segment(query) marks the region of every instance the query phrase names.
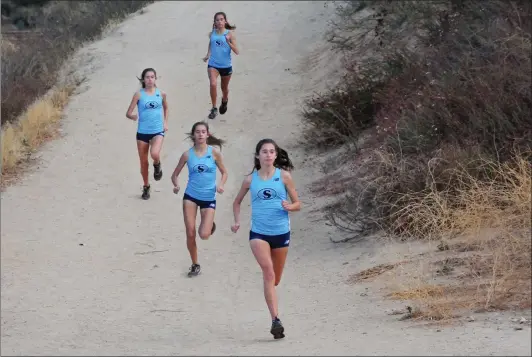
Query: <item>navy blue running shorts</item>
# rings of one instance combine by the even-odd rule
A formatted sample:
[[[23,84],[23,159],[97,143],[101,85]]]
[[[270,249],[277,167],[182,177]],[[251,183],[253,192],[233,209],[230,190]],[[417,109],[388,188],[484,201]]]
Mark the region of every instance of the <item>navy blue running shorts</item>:
[[[254,232],[250,230],[249,240],[256,239],[260,239],[265,241],[269,244],[271,249],[274,249],[288,247],[290,242],[290,232],[278,235],[267,235]]]
[[[164,132],[165,131],[157,133],[149,134],[138,133],[137,131],[136,138],[137,140],[149,143],[151,139],[158,135],[160,135],[164,137]]]
[[[221,77],[223,77],[231,75],[233,71],[232,67],[223,68],[219,68],[212,66],[208,66],[208,68],[212,68],[216,69],[219,73]]]
[[[212,201],[205,201],[196,199],[189,195],[185,193],[183,197],[183,200],[188,200],[193,202],[197,204],[200,209],[210,208],[212,209],[216,209],[216,200]]]

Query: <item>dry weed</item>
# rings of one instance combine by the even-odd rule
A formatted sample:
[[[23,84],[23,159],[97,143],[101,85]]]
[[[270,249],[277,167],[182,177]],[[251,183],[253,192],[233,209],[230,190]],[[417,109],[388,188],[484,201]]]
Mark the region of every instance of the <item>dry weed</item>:
[[[47,95],[39,99],[33,104],[28,109],[19,119],[15,124],[7,123],[2,129],[2,177],[6,174],[14,174],[18,164],[22,161],[49,139],[53,138],[58,127],[58,123],[62,116],[63,109],[67,104],[70,97],[75,89],[75,85],[68,85],[53,90]]]
[[[106,34],[128,15],[142,8],[153,1],[130,1],[124,0],[110,1],[97,0],[93,1],[51,1],[35,6],[26,7],[23,2],[11,3],[10,7],[14,7],[13,11],[20,10],[33,19],[31,27],[25,31],[11,31],[7,33],[2,33],[2,58],[1,69],[2,75],[1,86],[2,96],[1,100],[2,126],[7,122],[15,121],[19,117],[40,97],[44,95],[57,84],[57,75],[63,66],[77,49],[85,43]]]
[[[384,273],[393,269],[404,262],[399,262],[391,264],[381,264],[371,268],[362,271],[351,276],[348,281],[351,283],[356,283],[362,281],[366,281],[374,278]]]
[[[321,190],[326,194],[341,194],[341,201],[328,206],[327,217],[338,228],[353,234],[353,239],[371,235],[379,229],[405,240],[443,241],[440,250],[423,258],[437,260],[447,259],[445,274],[437,273],[414,268],[395,297],[417,301],[421,315],[437,319],[449,318],[462,308],[489,309],[530,305],[531,281],[531,246],[530,242],[531,196],[532,120],[531,67],[530,62],[532,7],[529,1],[455,1],[339,2],[339,19],[332,26],[329,39],[335,49],[346,51],[346,75],[343,85],[309,100],[303,115],[310,144],[326,151],[349,142],[357,153],[344,166],[355,168],[344,175],[352,181],[326,182],[331,190]],[[463,265],[455,264],[457,258],[465,259]]]
[[[483,172],[482,179],[478,175],[473,176],[468,168],[462,165],[448,170],[448,178],[454,182],[442,191],[438,190],[436,180],[432,176],[432,181],[428,183],[429,188],[425,191],[401,194],[394,204],[398,209],[392,214],[391,219],[397,225],[408,222],[408,230],[403,233],[413,237],[438,238],[451,233],[478,236],[485,228],[500,229],[509,228],[516,231],[526,229],[530,226],[531,181],[530,153],[514,155],[513,160],[503,163],[482,159],[470,164]],[[392,231],[398,231],[398,226],[392,226]]]
[[[411,195],[407,198],[414,203],[398,211],[397,219],[408,220],[411,235],[438,237],[454,233],[460,235],[460,242],[453,243],[451,238],[443,251],[447,256],[437,272],[445,270],[448,277],[446,283],[453,287],[438,287],[437,294],[428,294],[426,288],[420,289],[416,284],[400,292],[392,294],[395,298],[415,301],[424,316],[447,318],[454,315],[462,308],[479,310],[504,309],[519,307],[530,307],[531,285],[531,239],[530,235],[531,199],[531,167],[525,156],[517,155],[513,161],[502,164],[491,162],[483,162],[483,167],[490,172],[492,178],[481,180],[474,177],[464,168],[455,169],[455,175],[458,179],[457,189],[451,194],[432,191],[414,200]],[[418,270],[416,278],[421,280],[426,273]],[[472,251],[476,253],[458,257],[460,253]],[[450,309],[455,314],[445,314],[441,312]],[[458,278],[460,286],[452,286],[457,281],[452,278]],[[490,237],[490,231],[496,236]]]
[[[74,75],[64,80],[60,78],[61,70],[68,62],[75,50],[84,43],[106,34],[118,25],[127,15],[140,9],[153,1],[112,1],[47,2],[42,6],[36,6],[24,10],[35,19],[34,28],[28,31],[10,32],[8,37],[2,35],[2,130],[1,134],[2,144],[2,186],[5,187],[7,177],[12,178],[19,173],[20,164],[30,157],[30,154],[55,135],[64,109],[74,91],[85,79]],[[22,7],[26,5],[13,3],[8,6]]]

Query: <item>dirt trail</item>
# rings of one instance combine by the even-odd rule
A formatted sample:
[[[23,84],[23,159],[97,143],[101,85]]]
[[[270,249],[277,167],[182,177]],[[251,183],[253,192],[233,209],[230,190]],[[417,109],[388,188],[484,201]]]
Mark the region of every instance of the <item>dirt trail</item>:
[[[65,136],[47,146],[42,153],[40,167],[2,195],[2,338],[1,355],[387,355],[530,355],[529,327],[520,332],[507,328],[498,330],[482,322],[442,330],[411,328],[383,312],[394,304],[380,301],[371,290],[367,296],[359,296],[365,288],[344,283],[359,257],[375,257],[376,251],[362,245],[355,250],[330,244],[324,226],[314,224],[316,202],[303,187],[318,173],[302,166],[303,158],[290,141],[298,133],[298,111],[302,90],[307,90],[298,64],[315,46],[326,25],[327,15],[322,2],[223,2],[223,9],[236,25],[242,55],[235,57],[229,111],[212,122],[212,132],[230,141],[223,151],[230,174],[225,194],[218,197],[217,232],[208,242],[199,241],[199,254],[204,274],[192,280],[185,276],[190,263],[183,233],[181,196],[173,195],[169,178],[181,152],[190,146],[184,135],[195,121],[207,118],[209,103],[206,65],[200,60],[205,55],[212,15],[221,8],[219,2],[160,2],[148,7],[146,13],[128,20],[106,38],[90,46],[90,51],[96,58],[90,65],[89,89],[74,98],[67,111],[64,127]],[[246,224],[236,236],[230,232],[231,203],[245,173],[251,169],[254,144],[264,137],[273,137],[290,150],[299,169],[294,174],[305,208],[293,218],[293,242],[283,280],[279,288],[281,317],[286,327],[286,340],[274,341],[269,334],[269,315],[263,299],[261,273],[248,248]],[[154,189],[150,201],[140,201],[140,178],[134,137],[135,125],[123,116],[137,84],[135,77],[143,68],[154,66],[160,74],[159,86],[168,93],[171,111],[169,132],[163,148],[163,181],[152,183]],[[247,222],[249,207],[243,206],[243,222]],[[181,178],[182,188],[186,182],[186,171]]]

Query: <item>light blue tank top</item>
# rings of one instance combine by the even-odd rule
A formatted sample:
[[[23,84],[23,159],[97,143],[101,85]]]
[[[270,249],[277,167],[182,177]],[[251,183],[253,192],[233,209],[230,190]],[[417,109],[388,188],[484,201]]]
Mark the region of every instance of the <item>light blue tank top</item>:
[[[147,94],[144,88],[141,88],[140,93],[140,97],[137,104],[138,112],[138,127],[137,132],[143,134],[152,134],[159,133],[164,131],[164,125],[163,104],[162,106],[163,100],[162,95],[157,87],[153,95]]]
[[[208,146],[207,152],[202,157],[198,157],[195,152],[193,147],[189,150],[189,154],[187,162],[188,171],[189,173],[187,186],[185,193],[196,199],[206,201],[214,201],[216,194],[216,173],[217,167],[216,165],[212,147]]]
[[[216,33],[216,29],[213,29],[210,38],[210,46],[211,54],[207,65],[218,68],[227,68],[232,66],[231,55],[231,49],[225,37],[229,32],[229,30],[224,31],[224,33],[220,35]]]
[[[252,215],[251,220],[251,230],[256,233],[268,235],[278,235],[290,232],[290,224],[289,213],[282,206],[282,201],[287,199],[287,191],[285,185],[282,180],[280,168],[276,168],[274,175],[268,180],[263,180],[258,174],[256,169],[252,174],[252,178],[250,187]]]

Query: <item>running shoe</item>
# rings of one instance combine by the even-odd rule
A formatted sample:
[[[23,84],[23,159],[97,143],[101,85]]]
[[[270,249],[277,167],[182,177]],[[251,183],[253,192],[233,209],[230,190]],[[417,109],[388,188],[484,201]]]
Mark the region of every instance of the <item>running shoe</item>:
[[[163,174],[161,167],[161,162],[160,162],[156,164],[155,163],[153,164],[154,168],[154,178],[157,182],[158,181],[162,178]]]
[[[221,115],[225,114],[227,112],[227,108],[228,100],[224,102],[223,100],[222,100],[219,112],[220,112]]]
[[[270,331],[271,333],[274,337],[274,339],[280,339],[285,337],[284,332],[284,328],[280,320],[281,319],[275,318],[272,322],[271,330]]]
[[[150,198],[150,185],[146,186],[143,186],[143,188],[142,199],[147,200]]]
[[[212,108],[208,117],[209,119],[213,119],[217,116],[218,110],[217,108]]]
[[[189,271],[188,276],[191,277],[199,275],[201,271],[200,266],[199,264],[192,264]]]

